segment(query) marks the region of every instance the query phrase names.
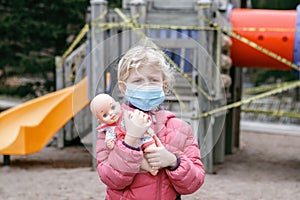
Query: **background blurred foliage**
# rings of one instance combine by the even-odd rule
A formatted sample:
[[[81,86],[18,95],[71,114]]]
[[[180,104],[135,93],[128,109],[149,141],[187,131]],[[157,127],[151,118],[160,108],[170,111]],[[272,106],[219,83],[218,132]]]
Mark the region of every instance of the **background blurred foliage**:
[[[55,55],[62,55],[82,28],[86,22],[86,14],[91,0],[0,0],[0,53],[1,57],[0,62],[0,94],[32,98],[54,90],[55,88]],[[121,7],[123,0],[108,0],[108,7]],[[12,77],[26,77],[27,79],[21,83],[10,84],[19,78],[12,79]]]
[[[300,0],[251,0],[252,8],[268,9],[272,9],[285,10],[296,9],[296,7],[299,3],[300,5]]]
[[[108,6],[111,8],[121,8],[122,6],[122,0],[108,0]]]
[[[86,19],[86,11],[89,4],[89,0],[0,0],[0,32],[1,36],[0,43],[0,53],[1,57],[0,62],[0,94],[7,93],[14,95],[25,96],[27,95],[36,96],[33,85],[43,87],[45,91],[50,91],[54,89],[54,72],[55,68],[54,57],[63,53],[84,24]],[[32,81],[23,85],[6,86],[4,83],[12,76],[33,78],[38,76],[41,81]]]

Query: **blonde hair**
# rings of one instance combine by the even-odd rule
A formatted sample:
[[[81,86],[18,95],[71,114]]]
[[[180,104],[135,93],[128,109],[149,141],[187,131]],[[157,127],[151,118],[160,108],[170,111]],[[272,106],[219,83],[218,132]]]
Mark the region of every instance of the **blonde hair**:
[[[167,82],[168,85],[172,85],[171,84],[173,80],[173,74],[170,65],[166,61],[162,52],[159,51],[152,47],[142,46],[136,46],[129,50],[128,51],[121,59],[118,64],[118,80],[126,82],[126,81],[129,76],[130,69],[137,69],[141,66],[156,67],[157,69],[162,71],[163,75],[163,81]]]

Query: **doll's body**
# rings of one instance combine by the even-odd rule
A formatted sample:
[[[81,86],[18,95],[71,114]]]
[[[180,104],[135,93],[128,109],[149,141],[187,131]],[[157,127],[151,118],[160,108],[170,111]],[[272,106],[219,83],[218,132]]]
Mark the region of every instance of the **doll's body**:
[[[93,98],[90,106],[91,108],[92,113],[96,116],[100,124],[101,125],[97,128],[98,132],[105,132],[106,136],[105,140],[106,144],[109,149],[113,149],[116,141],[117,139],[117,131],[116,133],[117,122],[119,119],[121,115],[121,109],[120,104],[113,99],[110,95],[106,94],[100,94]]]
[[[101,132],[105,133],[105,141],[106,145],[109,149],[113,149],[117,140],[124,138],[125,133],[122,128],[119,127],[118,122],[122,113],[121,107],[119,103],[114,100],[110,95],[106,94],[99,94],[95,97],[94,97],[90,105],[91,110],[93,114],[97,117],[97,119],[100,124],[96,129],[99,133]],[[153,138],[154,133],[152,129],[148,128],[143,138],[140,139],[139,144],[142,150],[144,150],[149,147],[157,147]],[[153,170],[147,162],[143,162],[142,167],[143,170],[148,171],[153,175],[157,174],[158,170]],[[134,112],[130,114],[133,119]]]

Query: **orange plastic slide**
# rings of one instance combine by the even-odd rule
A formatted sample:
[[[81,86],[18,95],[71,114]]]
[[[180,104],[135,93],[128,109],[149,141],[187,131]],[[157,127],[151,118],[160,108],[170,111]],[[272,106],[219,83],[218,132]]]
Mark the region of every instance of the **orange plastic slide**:
[[[89,103],[88,94],[88,82],[86,76],[82,81],[75,85],[46,95],[29,101],[10,109],[0,113],[0,154],[7,155],[24,155],[34,153],[40,151],[61,127],[77,113]]]

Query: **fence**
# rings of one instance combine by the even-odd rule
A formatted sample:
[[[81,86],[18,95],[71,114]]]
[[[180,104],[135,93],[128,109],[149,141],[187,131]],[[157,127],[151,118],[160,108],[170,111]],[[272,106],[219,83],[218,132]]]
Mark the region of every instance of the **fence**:
[[[87,74],[86,58],[87,54],[87,42],[85,42],[64,59],[64,57],[56,57],[56,89],[58,90],[66,87],[71,86],[77,83],[84,78]],[[66,146],[64,145],[73,141],[84,137],[91,132],[91,117],[90,112],[88,107],[86,107],[82,110],[59,131],[54,138],[56,141],[59,148]]]

